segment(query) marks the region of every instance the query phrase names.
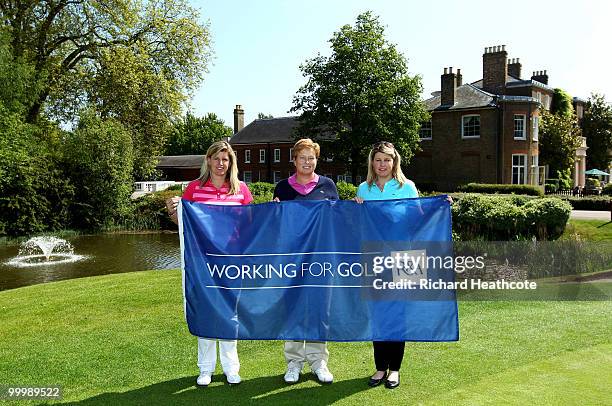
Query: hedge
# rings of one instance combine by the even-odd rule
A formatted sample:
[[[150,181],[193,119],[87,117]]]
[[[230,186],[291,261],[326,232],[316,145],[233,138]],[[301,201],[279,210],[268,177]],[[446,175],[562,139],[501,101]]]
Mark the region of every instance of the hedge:
[[[562,200],[566,201],[571,205],[574,210],[585,210],[606,211],[610,211],[612,208],[612,196],[588,196],[584,197],[570,196],[559,196]]]
[[[462,240],[478,239],[493,240],[550,239],[557,239],[563,232],[571,212],[571,205],[557,198],[545,198],[535,199],[522,196],[497,196],[470,194],[457,199],[452,208],[454,230]]]
[[[501,184],[491,184],[469,183],[470,184],[459,186],[456,191],[471,193],[487,193],[492,194],[499,193],[514,194],[538,196],[543,196],[543,192],[537,187],[530,185]]]

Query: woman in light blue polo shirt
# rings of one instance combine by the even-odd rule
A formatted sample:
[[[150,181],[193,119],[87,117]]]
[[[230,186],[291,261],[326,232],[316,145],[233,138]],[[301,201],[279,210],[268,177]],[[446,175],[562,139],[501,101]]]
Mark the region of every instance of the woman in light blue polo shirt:
[[[355,201],[362,203],[366,200],[383,200],[418,197],[418,192],[413,182],[407,179],[401,171],[401,157],[392,144],[388,142],[382,141],[373,146],[368,158],[368,169],[367,180],[359,185]],[[375,363],[377,371],[370,379],[368,384],[372,387],[377,386],[384,382],[386,388],[393,389],[400,385],[399,371],[404,354],[405,342],[391,342],[373,341]]]

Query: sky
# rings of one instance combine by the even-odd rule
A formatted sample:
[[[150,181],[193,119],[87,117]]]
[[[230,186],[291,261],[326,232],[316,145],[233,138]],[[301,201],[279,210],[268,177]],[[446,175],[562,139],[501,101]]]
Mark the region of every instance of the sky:
[[[385,29],[385,37],[406,57],[410,75],[419,75],[422,79],[424,100],[440,87],[440,77],[445,67],[461,68],[464,83],[482,79],[482,56],[485,47],[505,45],[509,58],[520,58],[523,79],[530,78],[533,71],[547,70],[550,86],[562,88],[571,95],[587,100],[592,92],[603,93],[608,101],[612,101],[612,2],[608,0],[569,1],[565,0],[498,1],[465,0],[461,1],[323,0],[298,1],[294,0],[190,0],[193,6],[200,11],[202,21],[209,23],[214,55],[203,81],[190,104],[190,111],[200,117],[212,111],[233,128],[233,108],[240,103],[245,112],[245,125],[256,119],[259,112],[277,117],[289,116],[294,94],[306,82],[299,65],[321,54],[328,57],[330,53],[329,40],[344,24],[354,25],[358,14],[369,10],[378,16]]]

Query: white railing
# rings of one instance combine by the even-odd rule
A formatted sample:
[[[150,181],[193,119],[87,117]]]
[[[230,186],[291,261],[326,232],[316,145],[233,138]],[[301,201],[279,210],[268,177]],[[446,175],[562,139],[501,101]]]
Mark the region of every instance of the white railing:
[[[189,182],[163,181],[149,181],[145,182],[134,182],[134,192],[132,195],[133,198],[138,197],[150,193],[161,191],[175,185],[181,185],[181,191],[185,188]]]

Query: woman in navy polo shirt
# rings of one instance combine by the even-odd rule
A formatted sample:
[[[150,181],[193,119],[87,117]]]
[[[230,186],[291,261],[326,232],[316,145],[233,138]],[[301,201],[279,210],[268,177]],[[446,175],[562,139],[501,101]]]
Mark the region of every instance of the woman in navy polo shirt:
[[[296,169],[296,173],[287,179],[281,180],[276,186],[274,192],[274,201],[297,200],[338,200],[338,194],[336,186],[332,180],[324,176],[317,175],[315,171],[320,152],[320,147],[318,143],[314,143],[311,139],[301,139],[294,144],[292,156]],[[329,355],[326,342],[312,341],[286,341],[284,347],[284,353],[287,364],[287,369],[284,379],[286,383],[292,384],[298,382],[301,371],[305,362],[308,362],[312,371],[321,383],[333,383],[333,376],[327,366]]]
[[[359,185],[355,201],[362,203],[366,200],[383,200],[418,197],[418,192],[413,182],[407,179],[401,171],[401,157],[392,144],[388,142],[383,141],[373,145],[368,158],[368,169],[367,180]],[[373,341],[375,363],[377,371],[369,380],[369,386],[374,387],[384,382],[386,388],[393,389],[399,386],[400,382],[399,372],[404,354],[405,342],[393,342]]]

